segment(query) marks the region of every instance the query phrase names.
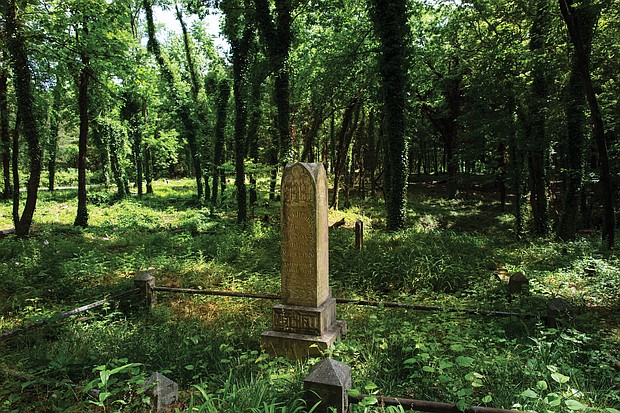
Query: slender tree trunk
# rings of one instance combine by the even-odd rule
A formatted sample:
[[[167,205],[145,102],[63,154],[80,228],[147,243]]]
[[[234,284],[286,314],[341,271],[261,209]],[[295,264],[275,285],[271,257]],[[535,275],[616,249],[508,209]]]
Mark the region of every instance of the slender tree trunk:
[[[153,179],[152,160],[151,149],[149,145],[146,145],[144,151],[144,159],[146,187],[146,194],[154,194],[153,187]]]
[[[131,132],[133,136],[132,141],[132,149],[134,161],[134,165],[136,170],[136,179],[135,183],[137,190],[138,197],[142,197],[143,193],[143,166],[144,162],[143,158],[142,137],[142,131],[138,128],[136,128]]]
[[[245,166],[244,164],[246,152],[246,139],[247,111],[244,87],[245,74],[247,62],[247,56],[241,56],[237,55],[237,58],[233,58],[233,62],[238,59],[237,67],[233,67],[234,77],[234,83],[233,83],[235,103],[235,182],[237,193],[237,224],[243,224],[247,223],[247,194],[245,180]],[[244,51],[238,51],[239,54]]]
[[[15,229],[19,226],[20,218],[19,210],[20,206],[20,190],[19,167],[19,148],[20,122],[20,109],[18,108],[16,116],[16,120],[12,140],[12,164],[13,186],[13,202],[12,215]]]
[[[235,36],[228,37],[231,43],[233,70],[233,84],[235,107],[234,145],[235,149],[235,184],[237,192],[237,223],[244,225],[247,223],[247,190],[245,182],[245,157],[247,153],[247,94],[246,90],[247,84],[247,76],[249,52],[254,32],[253,26],[246,22],[242,35],[239,39]]]
[[[531,28],[529,49],[534,59],[532,90],[532,99],[529,106],[530,127],[529,132],[528,152],[527,156],[528,162],[530,193],[530,205],[532,213],[533,231],[539,235],[546,235],[548,227],[547,218],[546,173],[545,161],[548,145],[545,128],[545,116],[548,96],[547,81],[545,74],[545,47],[548,30],[549,15],[546,0],[538,2],[536,16]]]
[[[11,141],[9,131],[8,90],[8,72],[5,66],[6,64],[4,61],[0,61],[0,141],[2,156],[3,184],[2,199],[11,199],[12,195],[11,176]],[[7,57],[4,51],[2,55],[3,60]]]
[[[567,26],[571,40],[575,48],[573,61],[575,70],[580,76],[590,110],[590,115],[593,126],[593,134],[596,142],[599,158],[600,179],[602,192],[603,210],[603,220],[602,237],[608,249],[612,249],[615,242],[615,216],[613,202],[613,188],[608,153],[601,112],[592,82],[589,66],[591,46],[594,26],[598,18],[596,7],[590,0],[586,0],[576,6],[572,0],[559,0],[562,14]]]
[[[191,90],[195,108],[201,119],[206,120],[207,118],[206,114],[202,113],[201,103],[199,97],[201,87],[198,80],[198,76],[190,46],[190,40],[186,25],[177,3],[175,6],[177,18],[181,26],[183,36],[184,48],[190,78]],[[192,119],[190,113],[190,108],[185,104],[184,113],[185,122],[191,126],[188,132],[188,141],[197,187],[197,195],[200,200],[203,196],[203,188],[202,184],[203,178],[202,162],[200,154],[198,139],[197,135],[200,128]]]
[[[171,101],[178,102],[180,106],[177,113],[186,133],[188,145],[190,153],[191,162],[187,162],[191,171],[193,167],[197,188],[197,195],[200,200],[203,196],[202,169],[198,150],[197,133],[197,127],[191,116],[191,109],[185,102],[176,86],[173,72],[161,53],[161,49],[156,37],[152,8],[152,0],[142,0],[143,5],[147,19],[148,49],[154,56],[160,69],[160,71],[168,87],[167,92]]]
[[[349,104],[344,113],[341,128],[338,137],[338,145],[337,156],[334,165],[334,185],[332,201],[329,208],[338,209],[340,179],[346,168],[346,162],[350,141],[349,137],[352,136],[348,132],[353,120],[353,115],[357,105],[357,100],[354,100]]]
[[[501,212],[505,212],[506,208],[507,195],[506,180],[506,147],[504,143],[500,142],[497,148],[497,160],[498,164],[497,181],[498,188],[500,195],[500,204]]]
[[[230,95],[230,86],[227,79],[220,80],[217,108],[217,112],[214,147],[213,174],[213,179],[211,203],[211,211],[213,212],[218,203],[218,191],[220,188],[220,181],[221,173],[220,169],[223,162],[224,144],[224,137],[228,110],[228,102]]]
[[[78,204],[76,217],[74,222],[74,226],[79,226],[84,228],[88,226],[87,196],[86,181],[86,163],[87,149],[89,106],[88,90],[90,73],[90,64],[89,57],[85,52],[81,52],[81,57],[82,67],[79,78],[78,97],[79,119],[80,123],[79,127],[78,156]],[[85,22],[82,32],[84,36],[88,36],[88,29]]]
[[[107,129],[110,158],[110,165],[117,189],[117,196],[122,199],[127,193],[125,189],[125,181],[123,172],[119,157],[122,146],[122,135],[117,129],[106,123],[103,128]]]
[[[56,164],[58,145],[60,118],[61,103],[62,85],[59,78],[57,78],[57,83],[54,89],[53,96],[54,94],[52,109],[50,119],[50,125],[47,146],[48,158],[48,176],[49,174],[48,187],[49,191],[53,192],[55,188],[55,182]]]
[[[255,74],[253,78],[252,86],[251,105],[251,111],[250,120],[248,128],[247,141],[249,156],[254,164],[256,165],[259,159],[258,136],[261,118],[261,104],[260,100],[261,94],[261,89],[263,78]],[[254,208],[257,202],[258,197],[257,192],[257,181],[255,173],[250,173],[250,184],[249,197],[250,207]]]
[[[15,0],[6,0],[5,5],[5,21],[7,37],[7,45],[12,57],[13,65],[14,81],[16,92],[19,117],[19,121],[22,125],[25,138],[28,144],[28,151],[30,163],[30,174],[27,186],[27,199],[21,217],[15,227],[16,236],[27,236],[30,230],[37,200],[41,171],[41,153],[39,133],[35,112],[30,69],[28,64],[26,51],[17,20],[17,5]],[[19,184],[13,188],[16,193],[19,193]]]
[[[367,153],[367,160],[366,169],[369,170],[370,178],[370,189],[371,195],[373,198],[376,194],[376,170],[378,165],[379,153],[378,155],[379,145],[376,138],[375,111],[372,109],[369,115],[368,128],[368,143],[369,149]]]

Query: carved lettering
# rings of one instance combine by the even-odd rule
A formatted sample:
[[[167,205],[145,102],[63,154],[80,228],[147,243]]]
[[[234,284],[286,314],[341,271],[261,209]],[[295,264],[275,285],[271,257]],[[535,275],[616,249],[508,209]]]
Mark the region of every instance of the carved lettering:
[[[308,312],[293,310],[289,310],[274,308],[273,315],[273,327],[275,331],[294,332],[312,335],[321,335],[320,318],[320,314],[315,312]]]

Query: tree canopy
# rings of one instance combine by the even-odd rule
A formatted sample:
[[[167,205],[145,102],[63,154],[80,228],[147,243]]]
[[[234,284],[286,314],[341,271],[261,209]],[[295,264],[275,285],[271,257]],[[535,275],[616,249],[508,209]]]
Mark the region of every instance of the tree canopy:
[[[240,224],[249,220],[261,190],[277,198],[277,179],[285,162],[323,162],[332,183],[332,208],[353,194],[384,197],[389,231],[407,227],[404,209],[408,184],[425,175],[445,184],[446,198],[463,197],[472,178],[494,187],[501,204],[516,216],[515,232],[571,238],[581,229],[600,229],[608,249],[614,245],[615,213],[619,172],[613,162],[619,149],[618,52],[620,45],[617,0],[523,2],[510,0],[356,2],[347,0],[293,0],[151,1],[13,0],[2,9],[0,79],[0,121],[3,161],[3,198],[13,197],[18,212],[20,181],[29,180],[27,201],[22,216],[15,211],[15,224],[24,235],[31,223],[41,174],[53,191],[57,180],[75,174],[81,192],[76,225],[87,226],[87,183],[115,184],[119,197],[148,192],[154,179],[190,175],[195,177],[197,201],[209,203],[213,214],[232,190]],[[179,30],[165,30],[152,11],[165,10],[177,23]],[[206,26],[205,15],[220,14],[220,27]],[[260,189],[259,173],[271,175],[268,188]],[[228,46],[216,48],[214,35],[221,34]]]

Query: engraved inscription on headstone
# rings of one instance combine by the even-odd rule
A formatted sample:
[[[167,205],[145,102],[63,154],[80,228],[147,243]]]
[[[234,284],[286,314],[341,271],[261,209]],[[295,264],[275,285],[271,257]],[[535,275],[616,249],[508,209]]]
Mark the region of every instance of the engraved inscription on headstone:
[[[328,261],[328,231],[327,180],[325,170],[321,163],[313,164],[296,163],[285,168],[282,180],[281,259],[282,303],[274,306],[272,329],[261,334],[261,344],[271,355],[282,355],[293,358],[302,358],[319,353],[317,347],[326,348],[339,338],[346,327],[345,323],[336,320],[336,300],[331,297],[329,286]]]

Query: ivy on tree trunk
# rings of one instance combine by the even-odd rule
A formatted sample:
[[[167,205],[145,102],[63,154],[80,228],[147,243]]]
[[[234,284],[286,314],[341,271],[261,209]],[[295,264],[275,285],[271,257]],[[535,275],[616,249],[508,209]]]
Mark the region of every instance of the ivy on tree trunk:
[[[371,0],[371,12],[377,35],[380,41],[380,72],[382,80],[384,121],[384,170],[385,182],[384,186],[387,211],[387,230],[397,230],[404,227],[406,195],[407,167],[405,135],[406,131],[406,121],[405,114],[406,100],[405,96],[406,86],[405,49],[408,30],[406,0]]]
[[[27,185],[27,198],[21,216],[15,224],[15,233],[19,236],[28,236],[37,200],[41,171],[41,159],[40,136],[37,124],[32,85],[32,78],[22,35],[17,18],[17,0],[7,0],[4,5],[5,9],[5,22],[7,37],[7,46],[12,58],[15,88],[17,97],[18,115],[18,121],[22,126],[24,136],[28,144],[28,152],[30,164],[30,174]],[[19,185],[13,188],[15,193],[19,194]]]

